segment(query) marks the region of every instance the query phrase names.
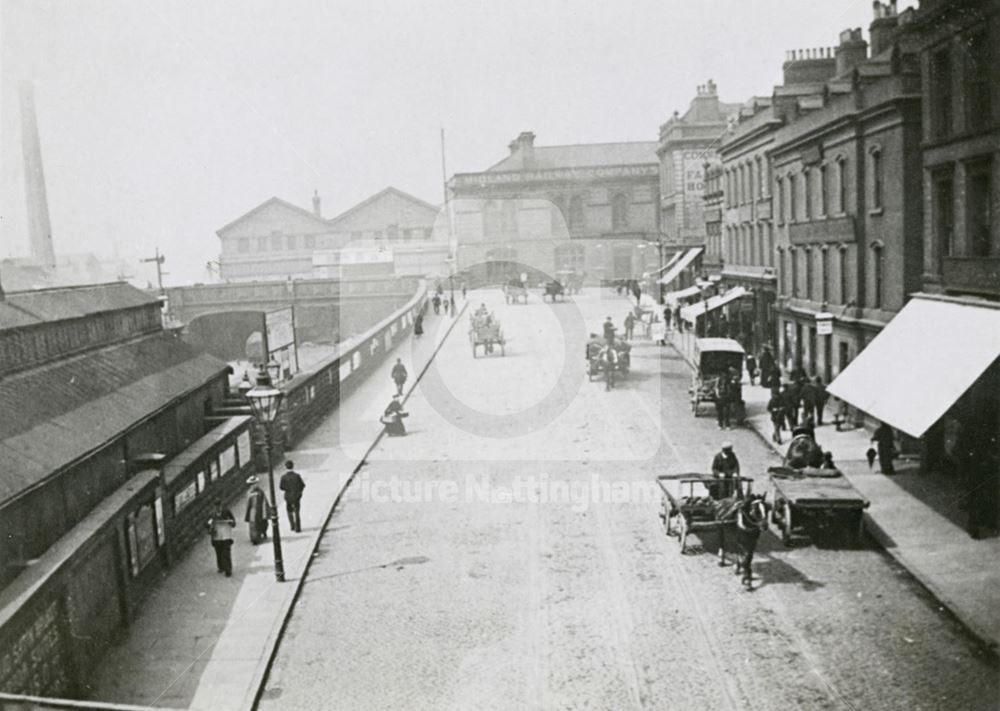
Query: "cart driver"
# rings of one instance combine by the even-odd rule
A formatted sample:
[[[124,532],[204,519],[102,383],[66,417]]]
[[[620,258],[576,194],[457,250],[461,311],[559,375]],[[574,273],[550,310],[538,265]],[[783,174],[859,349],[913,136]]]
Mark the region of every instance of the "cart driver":
[[[712,473],[714,478],[723,481],[711,486],[711,495],[717,499],[725,498],[737,494],[742,497],[742,489],[740,477],[740,463],[733,450],[733,444],[728,441],[724,441],[721,446],[721,450],[714,457],[712,463]]]

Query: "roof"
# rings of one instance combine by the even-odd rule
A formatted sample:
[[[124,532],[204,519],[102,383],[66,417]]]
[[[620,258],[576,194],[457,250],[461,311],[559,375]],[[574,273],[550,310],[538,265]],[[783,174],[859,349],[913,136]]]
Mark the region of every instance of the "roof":
[[[223,361],[197,350],[168,334],[163,333],[104,348],[0,379],[0,402],[4,403],[0,417],[0,502],[12,498],[92,451],[103,446],[136,424],[164,407],[205,384],[227,368]]]
[[[745,353],[744,349],[738,342],[733,339],[727,338],[700,338],[696,340],[699,352],[716,352],[720,351],[738,353]]]
[[[654,141],[638,142],[582,144],[533,147],[533,164],[525,166],[522,149],[516,152],[487,169],[488,172],[535,170],[582,167],[658,164],[657,151],[658,143]]]
[[[328,220],[318,216],[311,211],[300,207],[277,197],[271,197],[271,198],[242,215],[233,220],[217,230],[215,234],[219,235],[241,222],[272,206],[279,206],[315,221],[319,225],[327,226],[329,224]]]
[[[93,314],[158,303],[158,299],[124,282],[70,287],[62,287],[7,293],[5,301],[0,302],[0,329],[39,323],[85,317]]]
[[[345,219],[371,205],[383,198],[390,195],[394,195],[413,203],[428,210],[438,213],[440,208],[394,187],[389,186],[329,220],[331,225]]]

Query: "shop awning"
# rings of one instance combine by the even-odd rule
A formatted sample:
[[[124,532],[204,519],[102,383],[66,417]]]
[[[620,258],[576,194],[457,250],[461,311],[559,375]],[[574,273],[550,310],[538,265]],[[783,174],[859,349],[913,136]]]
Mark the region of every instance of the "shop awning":
[[[667,270],[673,266],[682,256],[685,252],[685,250],[680,250],[673,255],[663,266],[655,270],[654,270],[653,274],[658,276],[662,274]]]
[[[921,437],[962,395],[1000,355],[1000,308],[919,296],[912,299],[828,387],[828,392],[867,413],[914,437]]]
[[[750,293],[748,290],[743,287],[737,286],[720,295],[713,296],[706,300],[683,307],[680,312],[681,318],[690,323],[694,323],[698,317],[725,305]]]
[[[675,305],[682,299],[688,298],[700,294],[702,290],[699,286],[695,285],[677,291],[669,292],[664,295],[665,302],[671,305]]]
[[[659,284],[668,285],[676,279],[684,269],[688,267],[703,251],[704,247],[695,247],[689,249],[675,262],[658,282]]]

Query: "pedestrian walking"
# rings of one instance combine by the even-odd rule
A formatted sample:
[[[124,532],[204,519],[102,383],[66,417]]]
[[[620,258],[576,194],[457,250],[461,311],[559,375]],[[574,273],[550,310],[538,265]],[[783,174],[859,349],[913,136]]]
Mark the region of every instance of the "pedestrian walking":
[[[717,419],[719,429],[727,429],[731,428],[730,414],[731,396],[731,381],[727,374],[723,374],[716,379],[716,384],[714,390],[714,395]]]
[[[449,299],[450,310],[453,317],[457,315],[456,308],[456,303],[453,295]]]
[[[467,299],[466,298],[467,292],[467,285],[465,281],[463,281],[461,287],[461,291],[463,300]]]
[[[432,304],[435,315],[439,315],[441,307],[441,298],[439,293],[435,293],[432,299]]]
[[[418,312],[414,320],[414,327],[413,331],[415,337],[419,337],[423,335],[424,331],[423,326],[423,312]]]
[[[671,318],[672,314],[671,310],[669,306],[665,306],[663,310],[664,324],[665,331],[669,331],[671,327]]]
[[[603,326],[603,335],[607,343],[611,345],[614,339],[615,329],[611,317],[607,316]]]
[[[635,318],[631,310],[626,316],[624,320],[624,336],[626,340],[632,340],[634,330]]]
[[[391,377],[395,384],[397,389],[397,394],[402,395],[404,386],[408,376],[407,370],[401,361],[401,358],[397,358],[397,360],[391,371]]]
[[[739,480],[740,474],[740,463],[733,450],[733,444],[728,441],[724,441],[719,452],[715,455],[711,464],[712,476],[720,482],[709,487],[711,498],[719,499],[732,496],[736,493],[742,494],[742,486]]]
[[[800,402],[799,389],[795,382],[785,384],[782,392],[785,399],[785,413],[789,432],[794,430],[798,423],[798,411]]]
[[[773,387],[778,384],[774,380],[775,360],[769,344],[765,344],[762,349],[759,355],[757,364],[760,371],[761,381],[761,386],[766,387]]]
[[[259,485],[259,479],[255,474],[247,479],[246,483],[251,487],[249,491],[244,519],[248,526],[250,540],[252,544],[256,545],[266,539],[268,526],[267,513],[268,502],[265,494]]]
[[[212,545],[215,551],[217,571],[231,578],[232,572],[232,563],[231,550],[233,543],[233,531],[236,525],[235,517],[229,509],[225,508],[221,499],[216,498],[214,502],[214,511],[208,522]]]
[[[887,424],[882,422],[874,432],[871,440],[876,446],[881,472],[887,475],[895,474],[893,460],[895,453],[895,437],[894,430]]]
[[[651,339],[660,345],[666,345],[666,336],[665,325],[663,321],[657,319],[651,323]]]
[[[827,393],[825,384],[820,376],[816,376],[813,381],[812,388],[814,404],[815,420],[817,426],[823,425],[823,420],[825,408],[829,398],[829,394]]]
[[[284,493],[287,513],[290,527],[293,532],[301,532],[300,504],[305,485],[301,477],[294,469],[294,463],[290,460],[285,462],[286,471],[280,479],[279,487]]]
[[[784,427],[785,421],[785,403],[779,389],[776,387],[771,390],[771,396],[767,404],[767,410],[770,415],[773,430],[772,439],[776,444],[782,444],[781,432]]]
[[[392,399],[384,411],[383,415],[380,420],[384,426],[386,433],[390,436],[404,436],[406,433],[406,429],[402,419],[409,415],[403,410],[400,395],[394,395]]]

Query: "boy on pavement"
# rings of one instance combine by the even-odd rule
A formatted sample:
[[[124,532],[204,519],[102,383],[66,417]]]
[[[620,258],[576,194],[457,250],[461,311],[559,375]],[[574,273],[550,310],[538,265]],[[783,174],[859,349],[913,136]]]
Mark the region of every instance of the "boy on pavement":
[[[401,358],[397,358],[396,362],[392,369],[391,374],[392,379],[396,385],[397,390],[397,394],[402,395],[404,385],[408,377],[407,371],[405,367],[401,362]]]
[[[300,475],[294,471],[294,463],[290,460],[285,462],[286,472],[281,476],[279,487],[284,493],[285,500],[290,526],[293,532],[301,532],[300,504],[305,484]]]
[[[215,551],[217,568],[218,572],[224,573],[229,578],[232,574],[232,565],[231,550],[233,543],[233,530],[236,525],[236,520],[231,511],[223,506],[222,500],[218,498],[213,502],[215,507],[212,516],[208,522],[212,545]]]

